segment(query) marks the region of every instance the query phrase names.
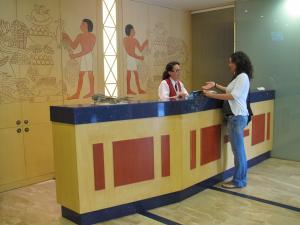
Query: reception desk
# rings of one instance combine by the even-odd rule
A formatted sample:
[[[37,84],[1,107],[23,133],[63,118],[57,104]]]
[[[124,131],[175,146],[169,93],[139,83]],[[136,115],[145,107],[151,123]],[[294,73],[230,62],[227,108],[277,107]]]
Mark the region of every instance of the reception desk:
[[[62,205],[62,215],[67,218],[79,224],[90,224],[118,217],[180,201],[232,175],[233,157],[223,123],[221,108],[221,101],[211,99],[201,96],[193,99],[176,101],[158,102],[138,102],[122,104],[102,105],[50,106],[53,131],[54,155],[55,163],[57,198],[58,203]],[[273,116],[275,91],[251,91],[251,105],[254,115],[253,119],[244,132],[249,167],[254,165],[269,157],[272,148],[273,130]]]

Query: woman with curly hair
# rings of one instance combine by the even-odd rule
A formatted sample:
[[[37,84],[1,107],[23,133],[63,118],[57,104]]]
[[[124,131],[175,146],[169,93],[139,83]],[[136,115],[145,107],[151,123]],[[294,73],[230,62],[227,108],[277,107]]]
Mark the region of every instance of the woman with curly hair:
[[[242,52],[234,52],[229,59],[229,68],[233,76],[232,80],[227,87],[225,87],[213,81],[207,82],[205,86],[203,86],[203,92],[207,97],[216,99],[223,100],[223,109],[224,115],[227,121],[228,133],[234,157],[234,166],[235,164],[233,180],[222,184],[222,187],[227,188],[244,188],[247,184],[247,163],[246,152],[244,144],[244,129],[251,119],[252,113],[250,106],[249,95],[250,81],[253,77],[253,69],[252,64],[248,56]],[[212,88],[216,88],[223,93],[215,93],[208,90]]]

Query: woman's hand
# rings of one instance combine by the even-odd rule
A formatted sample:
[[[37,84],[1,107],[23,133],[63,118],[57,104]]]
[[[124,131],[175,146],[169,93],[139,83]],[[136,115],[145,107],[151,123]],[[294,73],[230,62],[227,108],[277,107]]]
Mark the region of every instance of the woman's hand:
[[[178,94],[178,98],[184,98],[188,95],[187,94],[183,92],[179,92]]]
[[[204,96],[211,98],[213,94],[214,93],[212,93],[209,91],[204,89],[203,92]]]
[[[212,91],[207,90],[203,90],[203,94],[207,97],[216,99],[221,100],[232,100],[234,99],[232,95],[229,93],[221,94],[215,93]]]
[[[202,87],[203,90],[208,90],[216,86],[214,85],[217,84],[213,81],[208,81],[210,82],[205,82],[207,83],[203,86]]]

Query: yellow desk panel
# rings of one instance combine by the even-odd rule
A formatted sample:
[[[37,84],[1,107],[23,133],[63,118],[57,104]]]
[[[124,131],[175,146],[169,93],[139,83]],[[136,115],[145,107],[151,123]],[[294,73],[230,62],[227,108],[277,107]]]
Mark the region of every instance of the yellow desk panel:
[[[233,167],[233,157],[229,143],[224,141],[226,134],[226,129],[223,125],[221,109],[214,109],[199,112],[170,116],[105,122],[74,125],[54,122],[53,127],[55,166],[57,185],[57,194],[58,202],[63,206],[74,211],[79,214],[85,213],[133,202],[182,190],[216,175]],[[124,152],[126,149],[125,145],[132,143],[125,140],[142,140],[146,138],[153,140],[153,153],[154,177],[138,182],[134,182],[123,185],[116,185],[116,174],[114,162],[116,158],[114,147],[116,143],[124,144]],[[269,100],[252,104],[252,108],[255,115],[263,114],[258,121],[265,117],[264,135],[261,126],[255,125],[256,132],[252,130],[252,121],[247,128],[248,135],[244,136],[248,159],[256,157],[272,149],[273,129],[273,116],[274,100]],[[201,156],[201,146],[205,146],[207,141],[202,134],[208,127],[220,134],[220,153],[217,159],[207,162],[206,156]],[[103,148],[104,188],[100,190],[95,190],[95,179],[93,146],[100,143]],[[167,158],[162,159],[162,138],[165,134],[169,137],[169,163],[169,176],[162,176],[162,165]],[[191,131],[195,132],[195,164],[195,168],[191,169]],[[260,143],[252,144],[252,132]],[[142,171],[138,171],[141,177],[144,176]],[[127,165],[134,164],[137,162],[131,161]],[[264,141],[259,141],[263,134]],[[132,156],[125,156],[125,161]]]

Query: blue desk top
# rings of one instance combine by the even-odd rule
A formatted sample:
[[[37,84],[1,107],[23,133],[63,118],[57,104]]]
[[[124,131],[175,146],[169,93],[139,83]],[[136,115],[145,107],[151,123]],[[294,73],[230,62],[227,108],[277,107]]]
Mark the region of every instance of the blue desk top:
[[[146,118],[153,117],[159,117],[191,113],[220,108],[222,107],[222,101],[208,98],[204,96],[200,96],[192,99],[185,100],[169,101],[132,102],[123,104],[99,105],[95,104],[85,105],[72,105],[50,106],[50,117],[51,121],[69,124],[83,124],[103,122],[125,120]],[[250,98],[251,103],[275,99],[275,90],[268,90],[266,91],[251,91]]]

